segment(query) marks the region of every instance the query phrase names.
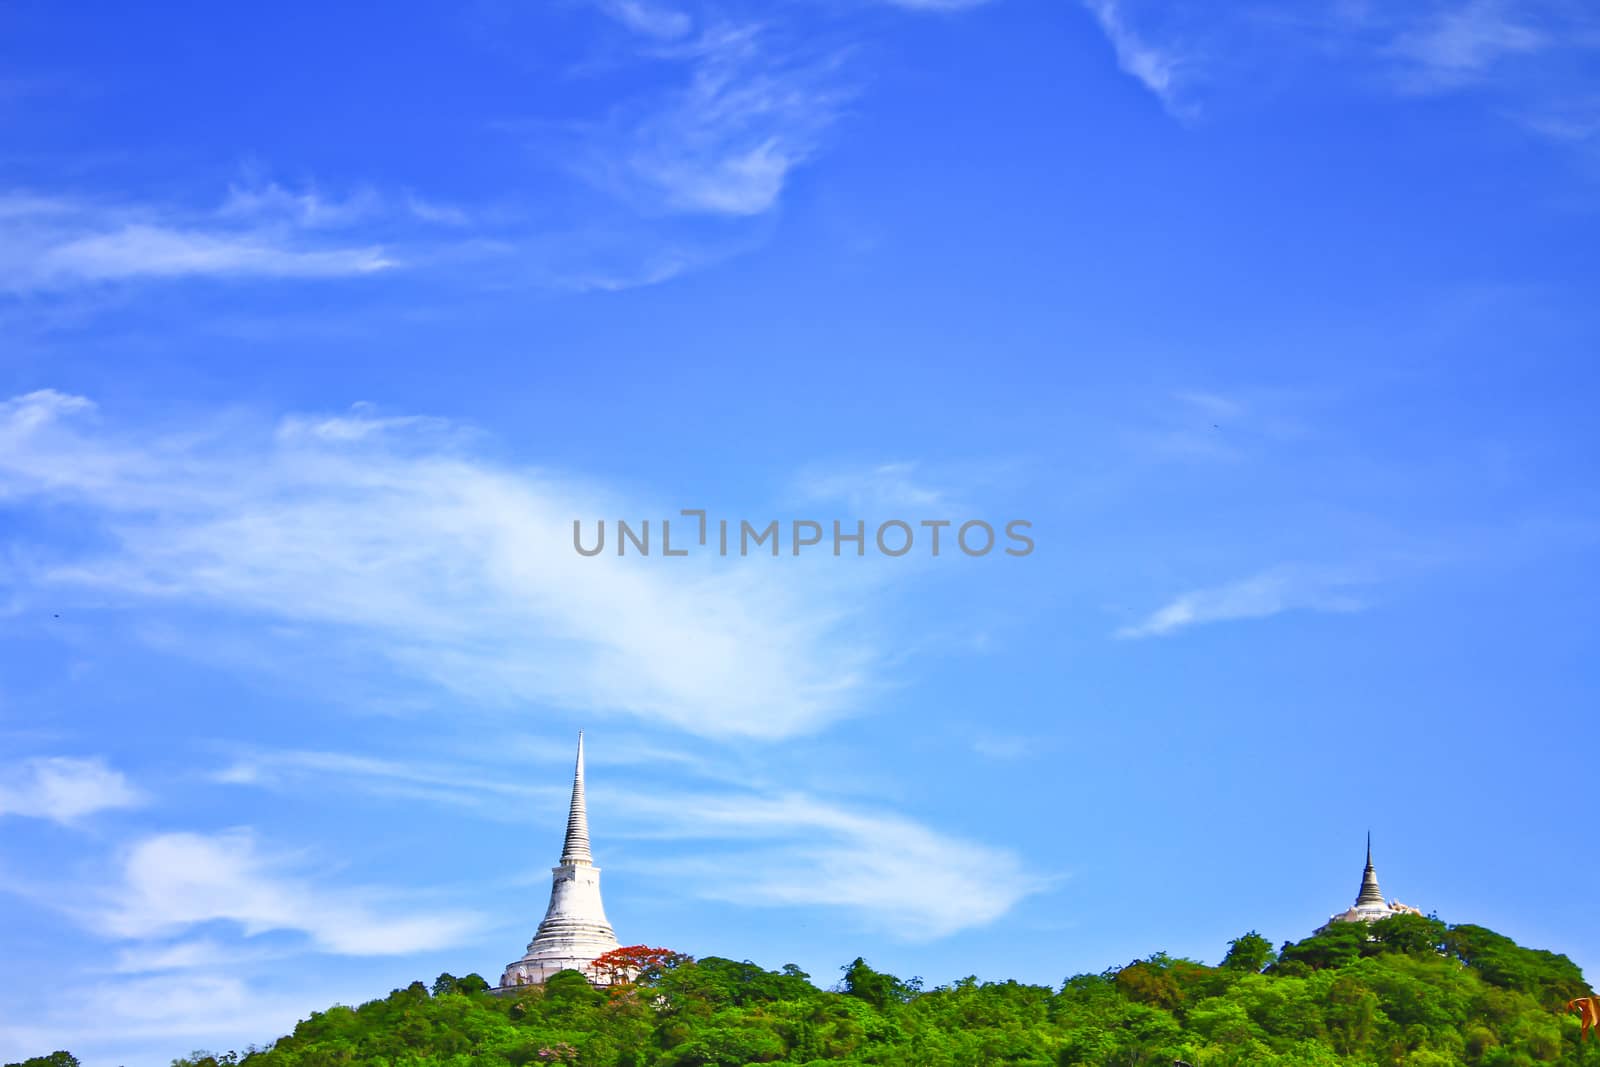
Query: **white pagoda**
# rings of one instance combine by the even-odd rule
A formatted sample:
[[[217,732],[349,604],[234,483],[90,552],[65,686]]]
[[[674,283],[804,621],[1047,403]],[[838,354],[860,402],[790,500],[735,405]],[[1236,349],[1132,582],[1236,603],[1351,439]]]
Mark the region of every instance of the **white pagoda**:
[[[547,911],[524,956],[508,965],[499,983],[502,989],[542,983],[561,970],[576,970],[597,984],[608,984],[610,976],[594,969],[592,961],[619,946],[603,908],[599,883],[600,869],[594,866],[590,846],[585,798],[583,737],[580,731],[567,831],[559,865],[553,868],[553,883]]]
[[[1362,922],[1368,924],[1400,914],[1422,914],[1419,909],[1403,904],[1397,900],[1386,901],[1380,889],[1372,859],[1370,832],[1367,838],[1367,851],[1361,886],[1354,906],[1343,912],[1331,916],[1327,924],[1318,929],[1319,933],[1340,922]]]

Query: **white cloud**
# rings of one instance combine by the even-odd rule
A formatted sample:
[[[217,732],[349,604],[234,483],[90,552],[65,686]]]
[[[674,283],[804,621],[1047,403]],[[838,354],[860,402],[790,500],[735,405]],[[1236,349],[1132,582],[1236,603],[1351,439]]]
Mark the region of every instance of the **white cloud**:
[[[706,875],[688,882],[709,898],[741,905],[814,906],[843,910],[867,925],[909,940],[928,940],[987,925],[1005,915],[1018,901],[1047,887],[1047,880],[1029,873],[1013,851],[1004,846],[945,834],[895,813],[854,810],[799,793],[677,796],[663,802],[640,796],[629,801],[631,811],[653,812],[672,834],[710,841],[755,838],[763,843],[754,849],[736,849],[711,861],[670,864],[672,870]]]
[[[0,194],[0,290],[19,292],[55,290],[95,283],[181,277],[262,278],[331,278],[372,274],[397,266],[396,260],[379,245],[330,244],[309,231],[338,224],[350,209],[322,201],[312,194],[296,197],[273,185],[257,191],[235,189],[220,213],[173,212],[140,205],[112,206],[18,193]]]
[[[415,217],[423,222],[445,226],[462,227],[470,225],[472,219],[465,210],[457,206],[426,199],[413,193],[406,196],[406,208]]]
[[[190,279],[258,280],[370,278],[400,270],[432,270],[437,281],[502,289],[517,285],[566,291],[615,290],[656,284],[746,249],[760,235],[692,232],[692,219],[663,217],[663,211],[678,211],[678,193],[738,208],[742,145],[736,123],[722,125],[705,115],[706,135],[677,145],[670,138],[694,125],[689,112],[644,108],[595,135],[595,145],[568,145],[568,159],[589,158],[590,166],[573,163],[590,180],[606,180],[646,203],[653,220],[632,217],[624,227],[608,223],[606,212],[559,230],[535,225],[515,199],[470,210],[408,190],[386,193],[365,187],[342,197],[257,179],[231,185],[219,206],[98,201],[0,191],[0,297],[69,292],[86,287]],[[792,152],[798,142],[780,124],[770,129],[772,143]],[[692,54],[694,46],[667,42],[660,46]],[[730,179],[717,186],[716,170],[725,166]],[[707,164],[706,174],[696,177],[695,161]],[[671,188],[672,205],[662,199]]]
[[[1201,390],[1185,390],[1176,394],[1176,399],[1183,404],[1204,414],[1220,420],[1231,420],[1245,415],[1248,410],[1245,404],[1236,398],[1218,393]]]
[[[333,277],[373,273],[396,265],[378,248],[299,250],[276,245],[263,236],[211,233],[143,225],[127,225],[113,231],[69,239],[41,251],[33,275],[40,286],[51,286],[73,281],[99,281],[145,277],[213,276]]]
[[[910,10],[922,12],[947,12],[964,10],[980,6],[990,2],[990,0],[886,0],[893,5]]]
[[[1516,121],[1528,131],[1556,141],[1571,143],[1588,141],[1600,127],[1600,109],[1587,71],[1600,44],[1600,19],[1584,5],[1557,0],[1447,0],[1420,8],[1406,5],[1347,4],[1337,8],[1331,18],[1313,25],[1319,41],[1334,40],[1339,49],[1381,66],[1384,85],[1405,94],[1431,95],[1470,90],[1486,101],[1496,115]]]
[[[1309,393],[1254,387],[1224,391],[1189,389],[1155,397],[1139,422],[1119,429],[1128,452],[1149,460],[1212,463],[1242,461],[1262,456],[1267,446],[1275,455],[1314,436],[1312,416],[1323,399]]]
[[[1532,105],[1516,109],[1512,113],[1527,129],[1551,140],[1575,144],[1589,141],[1600,135],[1600,95],[1579,96],[1574,98]]]
[[[866,925],[911,940],[925,940],[987,925],[1007,913],[1018,901],[1046,887],[1047,880],[1032,874],[1004,842],[981,842],[940,832],[895,812],[849,807],[797,791],[737,786],[729,789],[619,788],[601,776],[589,776],[590,813],[606,812],[608,838],[692,842],[691,855],[715,854],[715,859],[650,863],[633,850],[632,864],[714,900],[744,906],[814,906],[836,909]],[[555,827],[567,800],[565,784],[537,788],[498,780],[492,769],[372,760],[335,753],[257,753],[247,764],[266,772],[237,774],[238,763],[224,771],[224,779],[246,785],[304,790],[309,780],[333,781],[382,796],[402,782],[418,788],[418,798],[473,807],[486,818],[504,817],[507,796],[541,796]],[[562,770],[549,780],[562,783]],[[560,844],[553,832],[549,847]]]
[[[489,814],[512,818],[524,818],[522,808],[507,801],[560,801],[568,795],[559,775],[552,777],[548,785],[530,785],[519,782],[499,782],[478,772],[443,766],[432,767],[410,762],[327,752],[294,750],[258,753],[236,760],[210,776],[218,784],[275,787],[316,778],[338,778],[348,781],[373,794],[476,807]]]
[[[1138,81],[1159,98],[1165,108],[1175,114],[1185,114],[1189,109],[1178,99],[1178,73],[1181,65],[1178,57],[1169,50],[1152,45],[1141,37],[1132,26],[1121,0],[1083,0],[1084,5],[1094,17],[1113,48],[1120,68]]]
[[[1364,603],[1350,591],[1366,580],[1355,575],[1292,567],[1279,567],[1231,584],[1192,591],[1179,596],[1141,621],[1116,631],[1119,638],[1139,638],[1168,635],[1193,626],[1217,622],[1270,617],[1288,611],[1352,612],[1362,610]]]
[[[123,774],[110,768],[100,758],[84,759],[60,757],[33,758],[0,771],[0,816],[11,815],[46,819],[67,824],[100,811],[138,806],[143,802],[142,794],[128,783]]]
[[[1282,80],[1281,67],[1321,70],[1330,58],[1361,79],[1404,94],[1432,94],[1469,89],[1480,90],[1495,114],[1510,117],[1531,131],[1560,141],[1587,141],[1598,123],[1591,82],[1582,75],[1600,44],[1600,20],[1582,5],[1561,0],[1439,0],[1426,4],[1378,4],[1360,0],[1271,11],[1242,5],[1160,5],[1137,0],[1081,0],[1113,47],[1121,69],[1144,85],[1179,119],[1197,114],[1196,95],[1202,73],[1207,81],[1228,77],[1257,85]]]
[[[381,199],[372,189],[363,189],[344,199],[330,198],[311,188],[296,192],[274,182],[231,185],[226,199],[219,212],[223,217],[256,219],[288,220],[304,228],[338,228],[348,226],[371,217],[383,209]]]
[[[692,18],[682,11],[637,0],[597,0],[598,5],[603,12],[629,29],[645,36],[663,40],[674,40],[687,35],[692,27]]]
[[[688,83],[672,93],[654,94],[599,137],[591,149],[593,176],[653,210],[675,213],[744,216],[761,215],[776,206],[791,172],[813,156],[826,129],[836,120],[847,95],[838,83],[839,54],[809,60],[774,49],[763,26],[719,25],[660,54],[685,63]]]
[[[234,945],[224,945],[215,940],[203,939],[162,944],[141,944],[119,948],[111,969],[117,973],[128,974],[140,974],[190,970],[206,970],[214,973],[237,967],[243,961],[259,958],[249,951]]]
[[[0,193],[0,221],[67,215],[75,214],[80,208],[66,199],[42,196],[16,191]]]
[[[313,627],[318,641],[343,639],[487,707],[558,705],[583,710],[620,711],[700,734],[779,738],[808,731],[848,711],[878,657],[858,631],[870,574],[824,572],[801,561],[579,557],[572,547],[572,521],[675,514],[677,509],[616,502],[594,487],[547,473],[516,470],[475,458],[448,424],[357,413],[347,417],[285,420],[273,435],[230,424],[162,438],[119,435],[103,428],[84,399],[44,390],[0,404],[0,495],[73,501],[115,547],[109,551],[65,552],[30,572],[33,582],[86,586],[181,603],[221,606],[248,618],[291,621]]]
[[[277,437],[287,443],[304,442],[335,444],[355,444],[366,440],[404,433],[425,434],[435,438],[453,433],[454,429],[446,419],[428,416],[384,416],[377,414],[371,404],[356,403],[348,415],[306,417],[288,416],[279,421]]]
[[[247,936],[274,931],[303,932],[320,951],[345,955],[397,955],[454,945],[476,927],[477,919],[467,914],[410,912],[374,906],[372,891],[322,888],[288,870],[284,862],[262,854],[252,834],[243,830],[217,834],[171,833],[143,839],[131,848],[124,864],[121,882],[107,898],[96,922],[114,936],[133,939],[166,938],[207,923],[222,921],[237,924]]]
[[[1543,33],[1512,15],[1500,0],[1477,0],[1438,12],[1424,23],[1398,35],[1390,50],[1408,64],[1407,86],[1420,91],[1438,91],[1462,86],[1483,77],[1500,59],[1540,51],[1550,43]]]
[[[863,514],[877,515],[916,509],[937,509],[949,504],[949,492],[922,479],[917,463],[891,462],[862,467],[818,468],[804,473],[799,480],[799,493],[805,500],[842,501]],[[913,521],[925,516],[908,511],[904,517]]]
[[[165,1064],[177,1053],[199,1046],[243,1051],[246,1041],[263,1046],[290,1031],[312,1006],[359,1002],[360,987],[340,989],[319,982],[311,989],[301,981],[288,988],[270,988],[222,971],[212,974],[170,974],[83,981],[74,985],[72,997],[52,996],[35,1014],[17,1015],[0,1029],[0,1059],[21,1059],[47,1049],[70,1048],[88,1064]]]
[[[564,284],[577,291],[616,292],[660,284],[678,277],[694,265],[690,259],[670,250],[664,254],[653,255],[635,268],[624,271],[608,270],[591,270],[571,276]]]

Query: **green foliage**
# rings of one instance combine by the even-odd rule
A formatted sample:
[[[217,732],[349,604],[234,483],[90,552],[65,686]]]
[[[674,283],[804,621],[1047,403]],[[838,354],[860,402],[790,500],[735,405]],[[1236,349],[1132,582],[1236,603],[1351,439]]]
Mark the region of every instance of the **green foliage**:
[[[1579,968],[1566,957],[1543,950],[1532,950],[1517,945],[1510,939],[1480,926],[1465,924],[1448,928],[1442,938],[1444,949],[1481,974],[1484,980],[1495,986],[1529,994],[1546,1007],[1554,1009],[1575,997],[1587,995],[1588,988]]]
[[[1348,966],[1361,957],[1366,949],[1371,932],[1366,925],[1358,923],[1334,923],[1324,930],[1297,943],[1286,943],[1280,951],[1278,967],[1290,964],[1303,964],[1314,970]],[[1288,973],[1299,973],[1297,968]]]
[[[1444,952],[1447,929],[1444,923],[1434,918],[1408,914],[1400,914],[1374,923],[1369,927],[1371,940],[1382,946],[1381,950],[1369,950],[1368,954],[1374,954],[1378,951],[1390,951],[1421,955],[1436,955]]]
[[[22,1061],[5,1065],[5,1067],[80,1067],[78,1059],[70,1053],[65,1051],[57,1051],[46,1055],[32,1058]]]
[[[490,988],[489,983],[480,975],[473,973],[459,979],[447,972],[439,975],[433,984],[431,992],[434,997],[455,993],[468,994],[485,992]]]
[[[251,1067],[515,1067],[556,1063],[586,1067],[842,1067],[850,1064],[919,1067],[1190,1064],[1196,1067],[1455,1067],[1531,1067],[1542,1064],[1600,1067],[1600,1041],[1580,1046],[1576,1019],[1561,1014],[1558,1001],[1587,992],[1581,974],[1565,957],[1523,948],[1481,927],[1447,927],[1432,918],[1401,916],[1370,926],[1344,923],[1285,948],[1276,962],[1267,940],[1252,932],[1232,941],[1220,967],[1156,954],[1101,974],[1069,977],[1059,989],[970,978],[929,991],[856,960],[845,967],[837,991],[819,990],[793,965],[772,972],[747,961],[681,958],[634,981],[599,990],[572,971],[511,995],[495,995],[474,979],[441,975],[430,990],[419,982],[357,1008],[337,1007],[313,1016],[272,1047],[238,1061]],[[228,1062],[198,1054],[189,1063],[211,1067]],[[72,1067],[45,1058],[27,1067]]]
[[[887,1008],[891,1003],[900,1003],[908,1000],[920,984],[920,979],[908,984],[893,976],[875,971],[858,956],[852,963],[840,969],[845,973],[840,986],[847,995],[863,1000],[880,1010]]]
[[[1228,970],[1242,970],[1259,973],[1275,960],[1276,956],[1269,940],[1252,930],[1240,937],[1230,941],[1228,950],[1221,964],[1222,968]]]

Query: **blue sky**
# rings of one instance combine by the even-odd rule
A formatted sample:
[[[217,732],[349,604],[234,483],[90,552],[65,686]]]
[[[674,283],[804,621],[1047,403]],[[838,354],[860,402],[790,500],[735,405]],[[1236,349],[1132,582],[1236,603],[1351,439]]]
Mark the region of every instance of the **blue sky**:
[[[1589,839],[1600,521],[1595,472],[1600,19],[1578,2],[1310,3],[1240,7],[1020,0],[769,4],[491,1],[383,13],[7,3],[0,13],[0,900],[0,1057],[71,1047],[90,1064],[162,1064],[178,1053],[269,1041],[306,1013],[447,971],[497,976],[543,915],[577,729],[588,731],[593,838],[619,938],[806,969],[826,985],[853,956],[935,985],[969,975],[1053,983],[1162,949],[1214,962],[1242,931],[1296,939],[1354,900],[1368,828],[1388,895],[1600,966]],[[1031,521],[1031,556],[578,557],[571,520],[659,520],[689,507],[736,520]]]

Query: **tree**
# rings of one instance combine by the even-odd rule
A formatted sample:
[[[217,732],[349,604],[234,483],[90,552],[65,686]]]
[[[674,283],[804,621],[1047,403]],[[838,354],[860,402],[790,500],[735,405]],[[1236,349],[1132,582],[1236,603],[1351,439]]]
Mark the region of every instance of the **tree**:
[[[881,1010],[891,1003],[907,1001],[914,992],[914,988],[892,975],[875,971],[861,957],[857,957],[852,963],[841,968],[844,973],[842,983],[843,993],[862,1000]]]
[[[1184,993],[1162,954],[1158,954],[1150,960],[1139,960],[1118,971],[1115,977],[1116,987],[1123,996],[1132,1001],[1171,1010],[1183,1002],[1185,998]]]
[[[1328,992],[1327,1027],[1337,1050],[1341,1055],[1351,1056],[1363,1052],[1372,1041],[1375,1033],[1379,1011],[1379,998],[1356,978],[1348,975],[1341,975],[1330,985]]]
[[[34,1057],[18,1062],[5,1065],[5,1067],[80,1067],[79,1061],[72,1053],[65,1051],[56,1051],[44,1056]]]
[[[1259,973],[1277,958],[1270,941],[1252,930],[1247,933],[1229,942],[1229,948],[1221,964],[1222,969]]]
[[[1336,1067],[1347,1063],[1415,1067],[1522,1067],[1541,1062],[1600,1067],[1600,1043],[1579,1047],[1575,1021],[1540,1003],[1583,977],[1566,957],[1527,949],[1480,927],[1450,927],[1443,936],[1449,956],[1431,949],[1436,928],[1414,916],[1392,925],[1341,924],[1286,949],[1284,958],[1256,973],[1265,956],[1254,931],[1232,941],[1225,966],[1212,967],[1159,953],[1098,975],[1070,977],[1060,989],[966,979],[924,993],[858,959],[846,966],[837,990],[819,990],[795,967],[768,971],[756,963],[715,957],[673,965],[673,952],[656,957],[665,970],[648,986],[628,983],[613,997],[591,984],[592,972],[564,971],[514,997],[460,994],[476,986],[471,976],[435,983],[456,993],[432,996],[418,984],[361,1005],[314,1013],[271,1047],[238,1058],[251,1067],[325,1067],[406,1064],[452,1067],[537,1067],[542,1063],[575,1063],[590,1067],[741,1067],[761,1063],[941,1067],[982,1064],[1144,1067],[1177,1061],[1204,1067]],[[199,1055],[177,1067],[226,1067],[232,1057]],[[624,953],[617,966],[654,968],[648,951]],[[27,1067],[76,1067],[71,1058],[28,1061]]]
[[[1400,914],[1372,923],[1369,934],[1379,951],[1393,951],[1416,955],[1435,955],[1443,953],[1447,927],[1439,920],[1411,914]]]
[[[1580,969],[1566,956],[1542,950],[1526,949],[1505,936],[1480,926],[1463,924],[1448,928],[1442,939],[1444,949],[1480,974],[1489,984],[1530,994],[1552,1009],[1575,997],[1587,995],[1590,991]]]
[[[591,965],[596,974],[612,985],[623,985],[640,982],[648,983],[657,980],[666,972],[692,960],[690,956],[660,947],[651,947],[641,944],[621,947],[610,951],[595,959]]]
[[[1360,922],[1334,922],[1326,929],[1297,943],[1286,943],[1278,956],[1281,963],[1300,962],[1314,969],[1336,968],[1348,965],[1361,957],[1369,936],[1367,924]]]

